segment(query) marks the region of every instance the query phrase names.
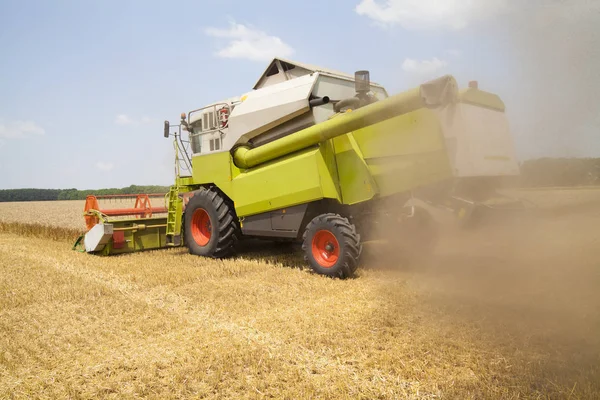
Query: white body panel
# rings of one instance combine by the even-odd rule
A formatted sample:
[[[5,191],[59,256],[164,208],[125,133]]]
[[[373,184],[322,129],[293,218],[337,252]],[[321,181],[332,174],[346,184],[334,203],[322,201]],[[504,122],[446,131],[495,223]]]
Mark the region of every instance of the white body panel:
[[[258,89],[285,81],[291,79],[316,72],[328,75],[343,78],[352,81],[354,80],[354,76],[349,74],[327,68],[276,57],[272,61],[265,70],[254,86],[253,89]]]
[[[333,106],[329,104],[310,109],[309,100],[311,94],[315,97],[327,96],[334,101],[355,96],[354,76],[316,66],[275,58],[269,65],[259,79],[253,90],[242,96],[209,105],[199,112],[190,117],[190,123],[194,125],[195,134],[191,139],[194,157],[215,152],[229,151],[235,144],[253,141],[262,142],[295,131],[295,127],[305,127],[325,121],[334,114]],[[227,103],[232,109],[227,126],[221,128],[216,123],[215,110],[214,105]],[[372,82],[371,85],[373,94],[380,99],[389,97],[382,86]],[[202,126],[202,131],[199,136],[198,126]]]
[[[309,105],[309,96],[320,97],[328,96],[332,100],[339,100],[352,97],[356,94],[353,75],[343,73],[311,65],[275,58],[269,65],[258,81],[253,90],[242,96],[209,105],[191,116],[189,122],[193,124],[195,133],[191,139],[194,157],[217,152],[229,151],[235,144],[252,142],[261,143],[327,120],[334,112],[332,103],[311,109]],[[215,115],[225,103],[232,109],[226,127],[219,126]],[[371,83],[372,92],[379,100],[388,97],[387,93],[381,85]]]
[[[438,111],[447,146],[449,156],[454,169],[455,177],[496,176],[519,175],[519,168],[507,118],[504,112],[479,106],[463,103],[458,103]]]
[[[328,96],[333,100],[339,100],[356,96],[355,84],[353,80],[349,80],[324,74],[321,74],[315,85],[313,93],[317,97]],[[388,96],[383,87],[377,86],[371,84],[371,92],[380,100],[382,100]]]
[[[247,93],[245,99],[233,109],[229,121],[229,128],[223,139],[223,149],[229,149],[238,142],[246,142],[250,139],[291,119],[310,110],[308,100],[318,75],[318,74],[303,76]]]
[[[113,234],[113,224],[97,224],[85,234],[84,241],[85,248],[86,252],[90,252],[101,251],[109,241]]]

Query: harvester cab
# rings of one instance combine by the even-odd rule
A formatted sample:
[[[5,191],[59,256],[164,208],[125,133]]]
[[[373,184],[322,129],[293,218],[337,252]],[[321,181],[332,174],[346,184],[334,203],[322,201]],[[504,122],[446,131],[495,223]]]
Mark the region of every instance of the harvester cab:
[[[448,198],[456,198],[456,184],[465,178],[510,175],[518,173],[504,114],[504,105],[497,96],[474,88],[460,91],[453,76],[444,76],[390,97],[383,86],[370,81],[369,71],[360,70],[353,75],[277,58],[269,64],[252,89],[239,97],[222,100],[183,114],[178,125],[164,124],[164,137],[173,137],[175,156],[175,183],[165,195],[164,215],[138,214],[135,220],[121,223],[100,210],[88,209],[86,214],[100,216],[85,236],[86,248],[104,254],[183,245],[191,254],[216,258],[228,257],[236,251],[238,241],[247,238],[287,240],[301,244],[306,261],[316,273],[340,277],[352,276],[358,265],[364,241],[382,238],[407,250],[427,251],[434,243],[435,233],[432,221],[426,210],[415,206],[411,199],[418,193],[432,204],[446,205]]]

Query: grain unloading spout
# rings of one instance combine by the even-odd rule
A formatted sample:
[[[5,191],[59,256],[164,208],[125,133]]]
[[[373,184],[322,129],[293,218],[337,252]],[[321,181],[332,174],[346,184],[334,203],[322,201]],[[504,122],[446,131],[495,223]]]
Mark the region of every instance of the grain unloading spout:
[[[448,75],[421,85],[418,87],[365,106],[351,112],[342,113],[331,119],[256,148],[251,149],[245,146],[239,147],[234,151],[234,162],[239,168],[247,169],[283,156],[309,147],[333,138],[400,115],[426,107],[430,108],[443,106],[456,100],[458,93],[456,80],[452,76]]]

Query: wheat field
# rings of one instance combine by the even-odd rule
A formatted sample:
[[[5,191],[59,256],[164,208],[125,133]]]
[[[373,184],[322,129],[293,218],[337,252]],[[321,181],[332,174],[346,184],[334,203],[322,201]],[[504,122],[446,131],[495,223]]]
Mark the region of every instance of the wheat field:
[[[341,280],[325,278],[306,269],[296,246],[258,242],[246,242],[236,258],[218,261],[191,256],[182,247],[106,258],[71,251],[72,239],[83,229],[83,202],[0,203],[0,398],[239,398],[480,399],[599,399],[600,393],[600,200],[590,193],[548,194],[539,195],[550,205],[568,210],[544,217],[507,219],[475,230],[459,230],[451,224],[442,224],[443,235],[435,254],[416,263],[384,250],[378,243],[366,244],[364,260],[355,279]]]

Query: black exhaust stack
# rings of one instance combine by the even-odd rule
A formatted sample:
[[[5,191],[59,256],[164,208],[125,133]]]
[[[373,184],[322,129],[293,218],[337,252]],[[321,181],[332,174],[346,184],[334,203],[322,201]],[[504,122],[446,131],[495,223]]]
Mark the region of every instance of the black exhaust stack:
[[[311,98],[309,101],[309,105],[311,108],[321,106],[329,103],[330,99],[328,96],[323,96],[325,97],[319,97]]]

